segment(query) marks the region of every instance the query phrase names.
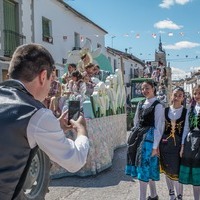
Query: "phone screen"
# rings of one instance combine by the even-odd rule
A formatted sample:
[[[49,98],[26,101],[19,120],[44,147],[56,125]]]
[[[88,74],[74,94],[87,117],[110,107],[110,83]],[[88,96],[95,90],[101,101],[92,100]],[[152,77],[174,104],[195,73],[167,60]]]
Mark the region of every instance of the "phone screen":
[[[77,120],[79,118],[80,114],[80,101],[76,101],[72,100],[74,101],[69,101],[68,116],[68,124],[70,124],[70,120],[72,119]]]

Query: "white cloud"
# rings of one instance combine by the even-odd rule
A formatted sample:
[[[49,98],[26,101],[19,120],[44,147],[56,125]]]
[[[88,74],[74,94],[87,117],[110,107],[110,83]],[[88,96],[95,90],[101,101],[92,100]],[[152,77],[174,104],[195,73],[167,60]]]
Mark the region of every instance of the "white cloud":
[[[174,5],[176,4],[183,5],[184,5],[192,1],[193,0],[162,0],[162,3],[158,5],[162,8],[169,8]]]
[[[177,30],[183,28],[183,26],[182,25],[178,25],[176,24],[172,21],[167,19],[167,20],[160,21],[154,24],[154,27],[160,29],[170,29]]]
[[[162,8],[170,8],[170,6],[174,5],[174,0],[163,0],[161,4],[158,5]]]
[[[185,76],[190,76],[190,72],[186,72],[183,70],[178,68],[172,67],[171,66],[172,74],[172,80],[177,80],[184,79],[187,77]]]
[[[190,0],[175,0],[176,5],[177,4],[184,5],[192,1]]]
[[[166,49],[176,50],[185,49],[190,48],[188,49],[194,48],[200,46],[200,43],[195,43],[187,41],[182,41],[180,42],[176,42],[178,43],[162,46]]]

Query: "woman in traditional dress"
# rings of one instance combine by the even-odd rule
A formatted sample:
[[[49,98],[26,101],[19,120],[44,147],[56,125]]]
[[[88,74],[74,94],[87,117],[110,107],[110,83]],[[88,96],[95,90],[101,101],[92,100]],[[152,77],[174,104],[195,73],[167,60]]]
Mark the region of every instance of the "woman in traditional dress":
[[[164,116],[164,109],[156,97],[156,91],[154,83],[151,81],[146,81],[142,84],[141,93],[147,98],[139,103],[138,104],[134,120],[134,126],[128,140],[127,163],[125,171],[126,174],[138,179],[140,184],[140,200],[146,200],[147,187],[148,183],[150,187],[150,195],[147,200],[158,200],[158,196],[156,191],[155,182],[153,181],[158,181],[160,178],[159,164],[158,155],[158,146],[163,132]]]
[[[169,190],[170,200],[182,199],[183,191],[183,185],[178,182],[181,156],[180,158],[181,145],[184,143],[184,139],[188,132],[188,121],[186,116],[187,114],[187,109],[183,107],[182,102],[183,104],[184,98],[184,90],[180,87],[176,87],[173,91],[171,97],[171,105],[165,109],[165,127],[163,135],[160,144],[159,148],[160,152],[160,165],[161,173],[164,173],[168,189]],[[176,196],[174,190],[174,185],[176,190]]]
[[[179,178],[179,182],[183,184],[189,184],[193,186],[193,190],[194,200],[199,200],[200,198],[200,85],[197,85],[193,90],[193,96],[194,100],[191,105],[189,112],[189,132],[186,137],[184,141],[184,145],[182,148],[183,153],[182,154],[181,164],[180,169]]]

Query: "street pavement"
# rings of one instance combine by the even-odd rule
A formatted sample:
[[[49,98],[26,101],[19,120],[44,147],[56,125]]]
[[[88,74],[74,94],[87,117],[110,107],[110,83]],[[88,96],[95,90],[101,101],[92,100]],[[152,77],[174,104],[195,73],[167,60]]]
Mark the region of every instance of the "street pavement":
[[[126,147],[123,147],[115,150],[112,167],[102,172],[95,176],[83,177],[68,177],[57,179],[55,179],[50,182],[49,193],[46,195],[45,200],[117,200],[138,200],[139,185],[138,180],[135,181],[130,177],[124,174],[124,168],[126,164]],[[156,183],[157,187],[157,191],[159,196],[159,200],[168,200],[169,198],[167,187],[164,180],[164,176],[161,174],[161,180]],[[192,193],[192,186],[184,186],[184,200],[193,200]]]

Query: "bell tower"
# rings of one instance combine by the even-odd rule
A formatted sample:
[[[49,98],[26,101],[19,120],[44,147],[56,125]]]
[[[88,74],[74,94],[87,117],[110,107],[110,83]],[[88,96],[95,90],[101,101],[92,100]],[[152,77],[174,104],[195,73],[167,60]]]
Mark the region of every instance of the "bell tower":
[[[158,62],[158,66],[161,67],[166,67],[167,65],[166,59],[166,55],[165,50],[162,48],[161,35],[159,41],[159,46],[157,51],[155,51],[155,61]]]

